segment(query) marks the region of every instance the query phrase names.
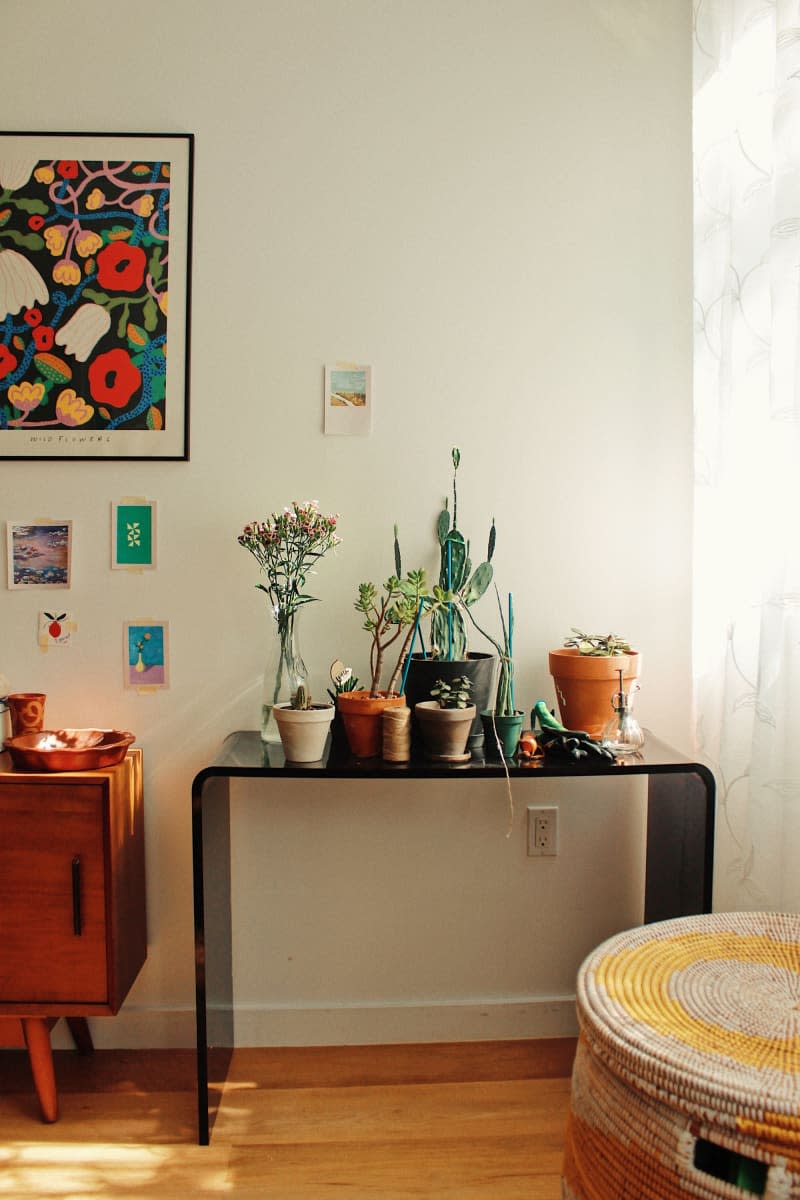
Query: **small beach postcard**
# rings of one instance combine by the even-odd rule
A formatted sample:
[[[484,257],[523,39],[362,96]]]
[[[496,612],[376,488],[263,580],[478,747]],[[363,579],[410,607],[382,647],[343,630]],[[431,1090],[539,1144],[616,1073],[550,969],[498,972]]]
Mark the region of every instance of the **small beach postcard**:
[[[365,435],[370,433],[372,416],[372,370],[371,366],[349,363],[336,363],[325,368],[325,396],[324,433],[332,435]]]

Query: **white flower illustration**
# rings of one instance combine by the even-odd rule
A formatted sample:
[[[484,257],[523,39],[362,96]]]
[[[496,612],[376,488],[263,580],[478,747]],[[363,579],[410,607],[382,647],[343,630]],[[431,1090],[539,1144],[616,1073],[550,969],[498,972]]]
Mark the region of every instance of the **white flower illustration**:
[[[0,187],[13,191],[25,185],[30,178],[32,172],[39,159],[12,159],[0,159]]]
[[[0,251],[0,320],[25,308],[33,307],[36,303],[45,304],[49,298],[48,288],[36,268],[21,254],[14,250],[6,249]]]
[[[64,348],[67,353],[72,355],[80,362],[85,362],[100,339],[110,328],[111,318],[105,308],[95,303],[85,303],[79,307],[69,320],[58,331],[55,336],[55,342]]]

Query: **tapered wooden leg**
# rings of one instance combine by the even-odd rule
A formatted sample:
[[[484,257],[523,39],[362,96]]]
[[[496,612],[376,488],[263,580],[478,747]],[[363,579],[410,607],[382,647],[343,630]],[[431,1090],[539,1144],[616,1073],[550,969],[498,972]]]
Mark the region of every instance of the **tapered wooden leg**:
[[[93,1053],[94,1049],[93,1042],[86,1018],[82,1017],[67,1017],[66,1022],[70,1031],[79,1054],[86,1055]]]
[[[30,1017],[21,1017],[21,1023],[43,1121],[47,1123],[54,1123],[58,1117],[58,1102],[48,1022],[42,1018]]]

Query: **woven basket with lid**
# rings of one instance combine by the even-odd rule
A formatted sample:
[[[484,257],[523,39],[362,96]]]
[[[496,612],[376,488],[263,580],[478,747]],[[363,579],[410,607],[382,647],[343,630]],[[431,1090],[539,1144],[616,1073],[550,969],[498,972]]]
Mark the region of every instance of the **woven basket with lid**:
[[[578,977],[577,1000],[580,1036],[574,1071],[562,1186],[564,1200],[674,1200],[684,1198],[800,1197],[800,915],[737,912],[682,918],[630,930],[603,943],[583,962]]]

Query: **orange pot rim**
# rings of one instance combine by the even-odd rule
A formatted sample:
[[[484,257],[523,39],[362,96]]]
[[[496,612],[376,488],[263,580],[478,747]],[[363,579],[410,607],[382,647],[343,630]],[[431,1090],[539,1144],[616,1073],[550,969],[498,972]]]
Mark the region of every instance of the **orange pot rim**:
[[[549,666],[551,674],[566,677],[613,679],[617,677],[619,670],[623,669],[626,679],[638,676],[641,665],[641,656],[638,650],[619,655],[583,655],[574,647],[563,647],[549,652]]]
[[[368,689],[357,689],[352,691],[340,693],[337,697],[337,701],[342,709],[348,708],[366,713],[384,708],[388,705],[405,705],[405,697],[403,693],[391,693],[381,692],[377,697],[371,696]]]

